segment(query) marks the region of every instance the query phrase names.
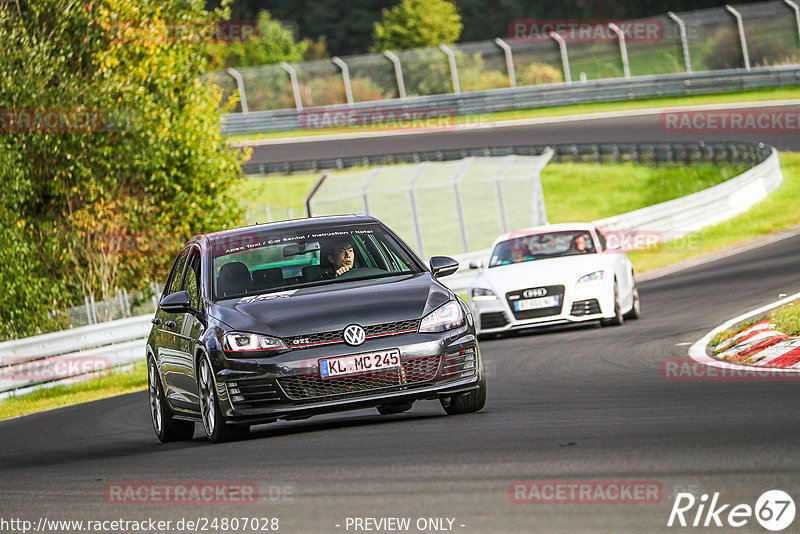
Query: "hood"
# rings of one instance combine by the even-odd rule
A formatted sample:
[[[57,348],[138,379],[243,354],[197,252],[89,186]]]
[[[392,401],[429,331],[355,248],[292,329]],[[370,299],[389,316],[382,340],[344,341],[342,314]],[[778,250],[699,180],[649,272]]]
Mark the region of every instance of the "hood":
[[[213,303],[208,313],[236,330],[266,334],[282,338],[340,329],[350,324],[369,325],[420,318],[449,300],[451,294],[430,276],[430,272],[425,272],[382,279],[342,282],[314,287],[226,300]]]
[[[501,266],[485,269],[473,283],[473,287],[482,287],[492,289],[500,296],[510,291],[527,288],[550,285],[563,285],[571,289],[580,277],[598,270],[613,271],[613,259],[609,255],[599,254],[586,254],[539,260]]]

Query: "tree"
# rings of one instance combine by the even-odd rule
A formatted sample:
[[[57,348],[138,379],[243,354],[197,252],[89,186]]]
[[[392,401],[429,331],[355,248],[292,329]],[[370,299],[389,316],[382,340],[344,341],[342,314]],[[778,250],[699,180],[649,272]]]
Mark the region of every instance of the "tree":
[[[273,18],[268,11],[260,11],[257,17],[256,32],[247,40],[228,43],[213,43],[208,46],[208,51],[210,58],[209,70],[216,70],[228,67],[238,67],[276,64],[283,61],[290,62],[298,62],[303,60],[304,54],[312,42],[307,41],[296,42],[291,31]]]
[[[405,49],[433,46],[443,43],[452,43],[458,40],[463,28],[458,10],[454,4],[446,0],[403,0],[400,4],[391,9],[383,11],[382,21],[374,24],[373,38],[374,42],[373,51],[379,51]]]
[[[165,5],[155,0],[125,0],[86,2],[67,0],[30,0],[11,3],[0,10],[0,72],[0,149],[4,156],[0,179],[4,185],[0,203],[0,277],[6,295],[0,302],[0,339],[28,335],[52,328],[47,312],[81,302],[83,290],[99,296],[118,286],[130,288],[146,287],[150,280],[161,280],[177,249],[160,246],[166,239],[171,245],[197,233],[236,224],[239,210],[231,200],[230,188],[241,177],[240,164],[245,154],[226,145],[219,132],[221,114],[232,102],[221,106],[221,90],[199,80],[205,68],[203,29],[215,25],[223,13],[206,13],[200,0]],[[119,251],[109,258],[109,245],[122,234],[137,237],[136,243],[149,242],[149,249]]]

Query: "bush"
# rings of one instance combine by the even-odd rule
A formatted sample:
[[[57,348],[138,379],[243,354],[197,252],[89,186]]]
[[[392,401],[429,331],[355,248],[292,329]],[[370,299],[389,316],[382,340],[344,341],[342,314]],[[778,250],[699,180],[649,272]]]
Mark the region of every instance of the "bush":
[[[563,76],[561,71],[549,65],[540,63],[531,63],[517,70],[516,77],[518,86],[535,85],[564,82]]]

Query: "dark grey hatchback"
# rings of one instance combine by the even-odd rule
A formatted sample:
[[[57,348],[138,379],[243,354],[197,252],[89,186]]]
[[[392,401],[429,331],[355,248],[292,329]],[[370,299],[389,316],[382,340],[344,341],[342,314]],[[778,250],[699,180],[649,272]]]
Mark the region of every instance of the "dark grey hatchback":
[[[472,318],[466,303],[436,279],[454,273],[459,264],[450,257],[433,256],[428,268],[400,238],[374,217],[354,215],[303,219],[254,226],[193,237],[182,250],[173,265],[147,343],[150,409],[155,432],[162,442],[193,438],[195,422],[200,422],[213,443],[247,436],[251,425],[283,420],[302,419],[318,414],[373,407],[383,414],[407,412],[417,400],[438,399],[448,415],[482,410],[486,399],[486,382]]]

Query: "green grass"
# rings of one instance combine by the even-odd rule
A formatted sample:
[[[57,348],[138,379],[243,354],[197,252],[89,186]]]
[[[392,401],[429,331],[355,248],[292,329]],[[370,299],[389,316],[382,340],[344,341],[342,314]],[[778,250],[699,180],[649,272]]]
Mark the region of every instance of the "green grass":
[[[800,153],[780,153],[781,168],[784,180],[777,190],[746,212],[722,223],[702,230],[675,241],[666,243],[664,247],[656,253],[628,253],[637,271],[641,272],[721,249],[739,242],[795,226],[800,225]]]
[[[10,397],[0,403],[0,420],[24,414],[37,412],[59,407],[81,403],[142,390],[147,388],[147,370],[145,361],[134,363],[131,369],[123,371],[113,370],[108,376],[71,385],[40,389],[18,397]]]
[[[789,99],[797,99],[799,86],[738,92],[734,93],[648,99],[619,102],[584,104],[523,110],[517,110],[455,117],[452,124],[483,124],[501,121],[551,117],[652,108],[744,102],[750,102]],[[235,142],[241,141],[315,135],[327,135],[345,133],[379,131],[379,127],[339,127],[337,128],[311,129],[226,136],[228,140]]]

